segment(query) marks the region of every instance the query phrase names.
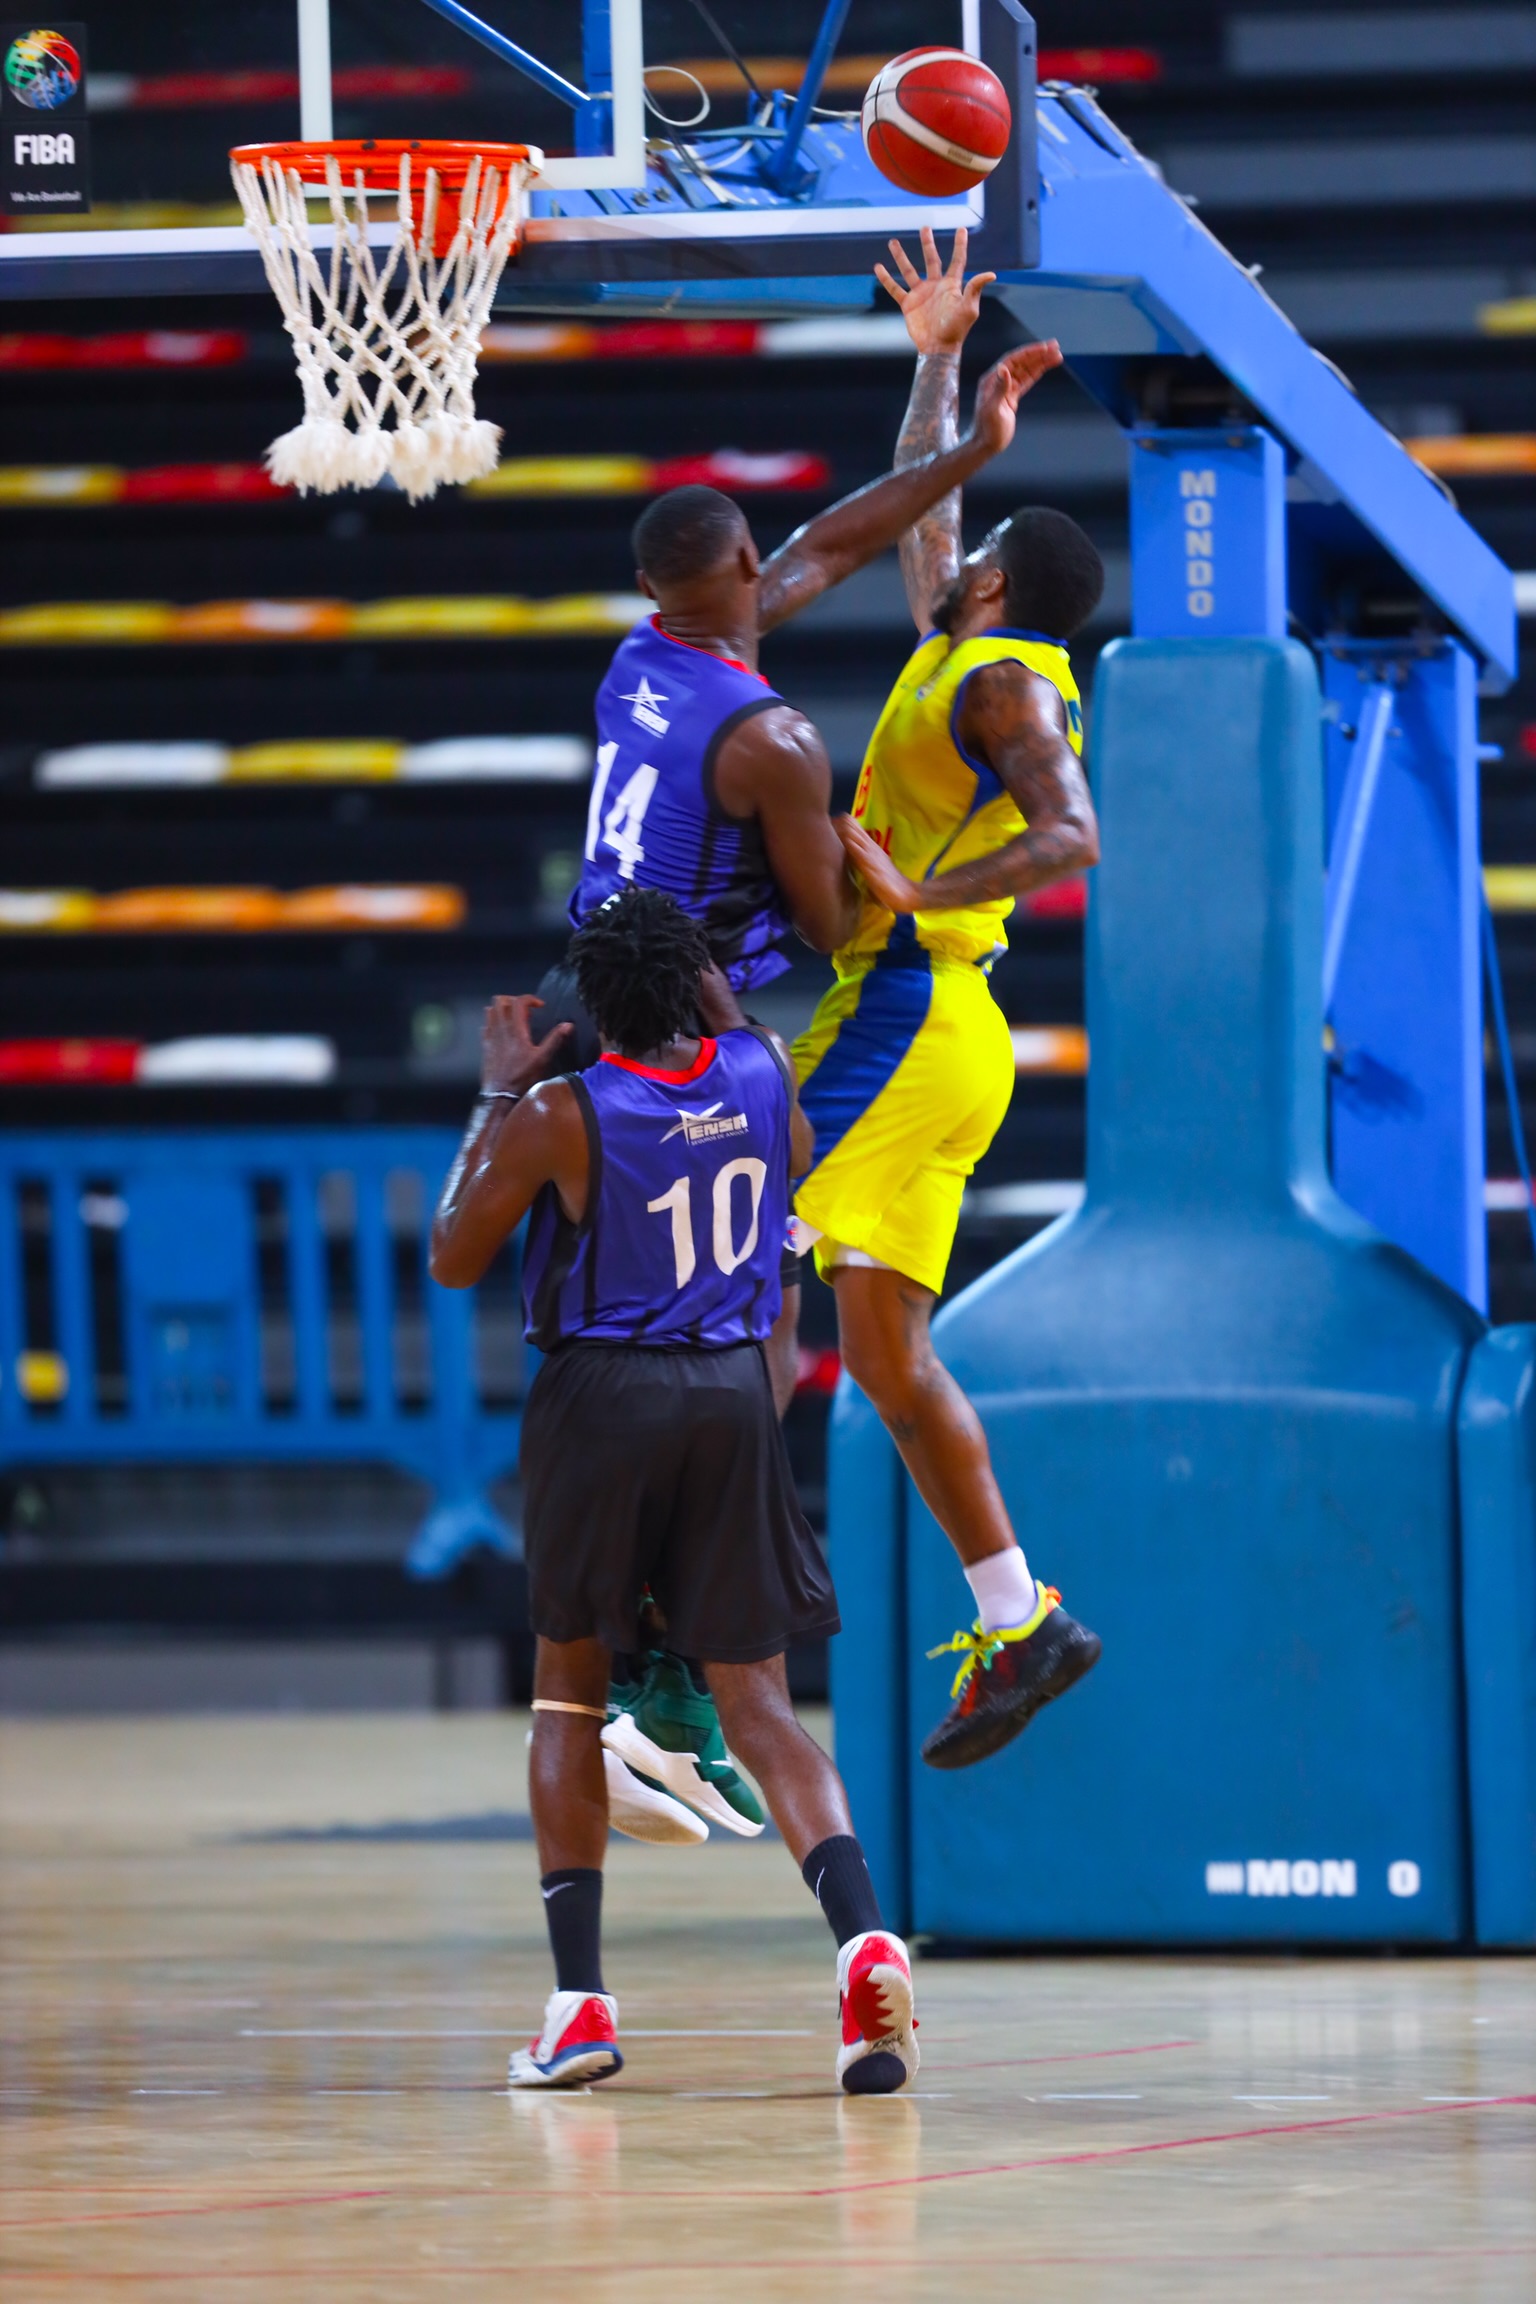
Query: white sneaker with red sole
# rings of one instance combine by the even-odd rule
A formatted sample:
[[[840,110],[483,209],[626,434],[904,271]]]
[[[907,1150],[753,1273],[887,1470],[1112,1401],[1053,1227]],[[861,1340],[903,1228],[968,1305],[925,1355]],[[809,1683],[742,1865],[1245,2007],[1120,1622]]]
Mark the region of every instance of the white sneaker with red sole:
[[[845,2092],[852,2094],[883,2094],[896,2092],[917,2074],[919,2062],[910,1960],[903,1940],[883,1930],[865,1932],[840,1947],[837,1970],[841,2039],[835,2072]]]
[[[581,2086],[608,2077],[622,2069],[623,2060],[616,2043],[617,2003],[611,1995],[556,1990],[547,2001],[542,2033],[525,2049],[514,2050],[509,2060],[508,2087],[517,2088]]]

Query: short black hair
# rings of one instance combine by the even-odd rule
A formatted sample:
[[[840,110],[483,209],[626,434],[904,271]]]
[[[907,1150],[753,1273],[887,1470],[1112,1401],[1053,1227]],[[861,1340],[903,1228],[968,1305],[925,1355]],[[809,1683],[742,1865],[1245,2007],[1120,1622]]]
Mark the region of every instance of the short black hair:
[[[699,977],[712,963],[703,928],[664,890],[630,887],[601,905],[573,936],[568,951],[582,1001],[601,1035],[626,1055],[638,1055],[698,1030]]]
[[[734,545],[743,523],[743,515],[732,499],[708,485],[688,485],[672,489],[647,506],[632,530],[632,545],[636,568],[661,587],[681,584],[713,568]]]
[[[1027,506],[1017,509],[992,535],[998,562],[1006,578],[1005,613],[1011,626],[1045,633],[1057,640],[1066,641],[1087,622],[1100,601],[1104,586],[1104,567],[1098,551],[1082,528],[1066,514],[1049,507]]]

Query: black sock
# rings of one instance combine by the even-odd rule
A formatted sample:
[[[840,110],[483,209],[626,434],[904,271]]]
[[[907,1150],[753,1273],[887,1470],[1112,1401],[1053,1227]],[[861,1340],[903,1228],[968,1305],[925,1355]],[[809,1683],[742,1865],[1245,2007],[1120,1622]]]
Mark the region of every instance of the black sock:
[[[600,1942],[601,1929],[602,1871],[592,1868],[568,1868],[543,1874],[541,1884],[546,1922],[555,1963],[557,1990],[602,1993]]]
[[[802,1875],[822,1909],[840,1948],[853,1937],[882,1926],[877,1898],[860,1843],[851,1835],[835,1835],[824,1840],[811,1850],[802,1866]]]

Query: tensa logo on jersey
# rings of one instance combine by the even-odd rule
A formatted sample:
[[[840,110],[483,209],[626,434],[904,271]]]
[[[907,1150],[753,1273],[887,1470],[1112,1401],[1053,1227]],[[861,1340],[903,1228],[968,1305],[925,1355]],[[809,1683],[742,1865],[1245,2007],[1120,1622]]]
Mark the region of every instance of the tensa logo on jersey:
[[[656,735],[667,734],[671,723],[657,708],[669,700],[668,696],[652,689],[646,676],[642,674],[637,691],[624,695],[622,700],[632,702],[632,720]]]
[[[721,1108],[718,1102],[699,1115],[679,1111],[679,1121],[660,1139],[664,1143],[681,1133],[689,1146],[707,1143],[747,1132],[749,1124],[744,1113],[721,1116]]]

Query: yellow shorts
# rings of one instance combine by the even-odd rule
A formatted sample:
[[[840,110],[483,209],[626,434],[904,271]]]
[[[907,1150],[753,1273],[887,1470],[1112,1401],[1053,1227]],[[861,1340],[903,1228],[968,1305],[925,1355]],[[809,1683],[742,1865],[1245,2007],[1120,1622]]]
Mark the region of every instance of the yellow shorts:
[[[879,963],[830,987],[793,1051],[805,1110],[816,1131],[816,1163],[796,1194],[795,1213],[823,1236],[816,1244],[817,1267],[825,1278],[840,1248],[865,1254],[937,1293],[942,1289],[966,1181],[994,1138],[1008,1107],[1015,1077],[1011,1034],[980,966],[913,949],[902,965]]]

